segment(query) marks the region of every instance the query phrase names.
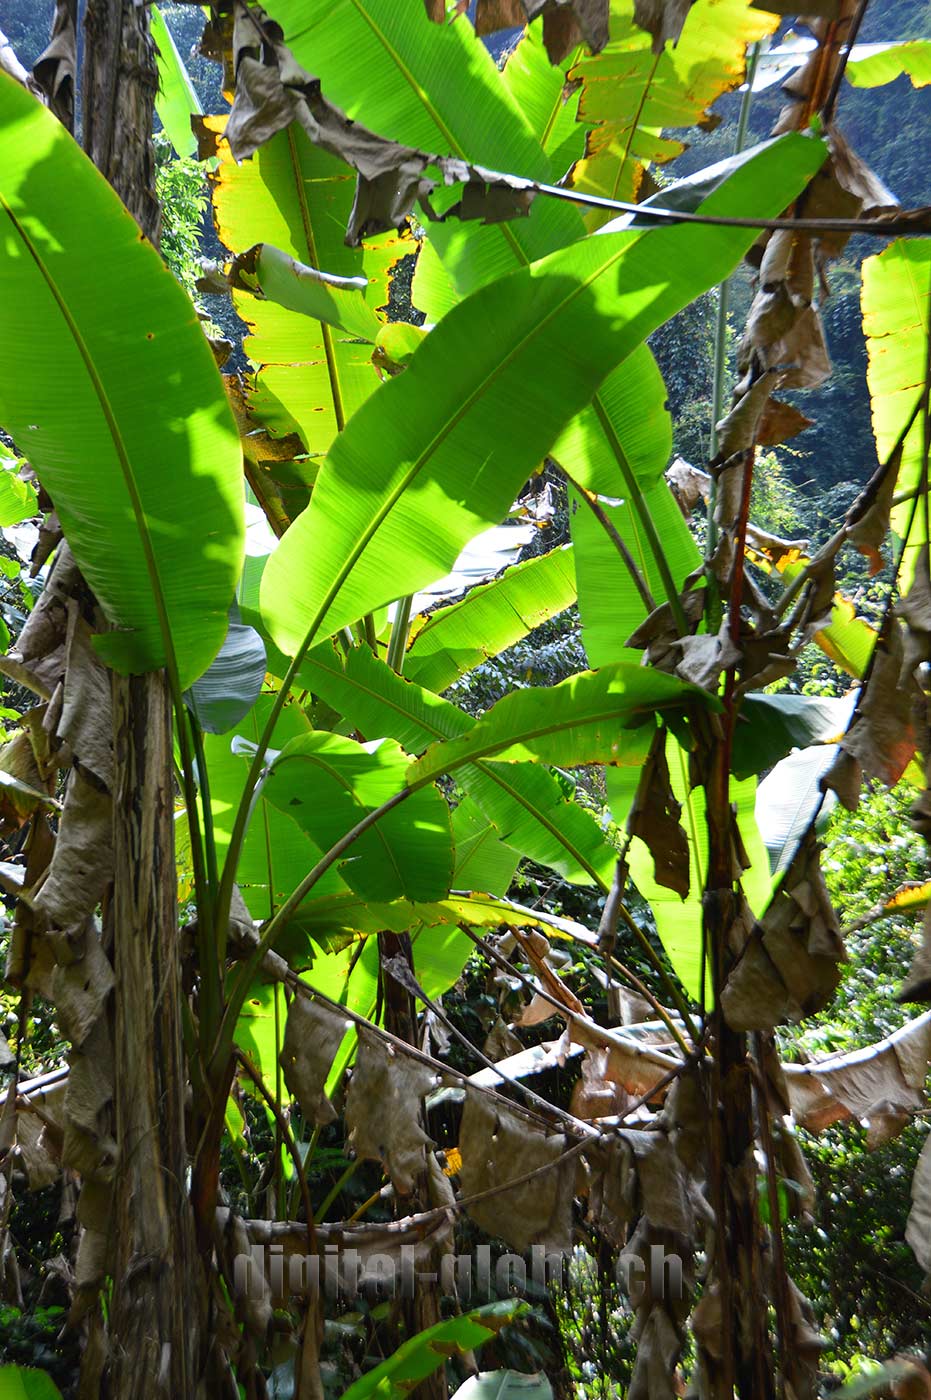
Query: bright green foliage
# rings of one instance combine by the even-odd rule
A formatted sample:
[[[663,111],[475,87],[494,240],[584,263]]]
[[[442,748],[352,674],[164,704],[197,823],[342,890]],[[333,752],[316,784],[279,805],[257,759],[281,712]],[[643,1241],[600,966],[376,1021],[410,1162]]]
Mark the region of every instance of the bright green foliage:
[[[867,375],[872,404],[873,426],[879,460],[885,462],[918,406],[926,371],[929,306],[931,302],[931,246],[925,239],[897,240],[877,256],[866,259],[863,264],[862,308],[869,361]],[[896,485],[898,494],[910,493],[911,498],[893,508],[892,524],[906,548],[900,573],[900,586],[906,591],[913,576],[918,548],[927,541],[924,510],[916,507],[914,495],[927,470],[923,422],[919,413],[906,436]]]
[[[197,142],[191,124],[191,115],[200,115],[202,110],[189,76],[159,7],[153,4],[150,10],[151,33],[156,45],[158,56],[159,90],[156,100],[156,109],[165,131],[179,157],[194,156]]]
[[[665,673],[623,662],[592,672],[582,672],[554,686],[515,690],[486,712],[464,738],[433,746],[410,770],[409,782],[420,783],[480,758],[492,756],[505,761],[532,760],[576,766],[592,763],[639,766],[645,758],[652,738],[654,713],[684,708],[690,703],[719,707],[714,697]]]
[[[916,88],[931,83],[931,40],[914,40],[909,42],[858,46],[865,52],[860,53],[854,52],[848,60],[845,72],[851,83],[859,87],[878,87],[893,81],[904,73],[908,75]]]
[[[61,1392],[47,1374],[36,1369],[11,1365],[0,1367],[0,1395],[5,1400],[61,1400]]]
[[[383,384],[341,433],[320,473],[309,508],[296,521],[265,568],[261,604],[272,636],[287,654],[350,623],[369,610],[441,576],[470,537],[501,518],[519,486],[547,450],[565,422],[582,409],[604,375],[631,352],[656,325],[699,292],[723,278],[753,238],[745,230],[706,226],[616,234],[584,241],[480,291],[449,313],[425,341],[405,373]],[[820,144],[790,135],[742,166],[706,204],[710,213],[746,209],[750,201],[763,212],[781,209],[824,158]],[[564,371],[554,380],[547,371],[560,358]],[[561,354],[567,341],[576,347],[570,363]],[[461,367],[451,379],[450,364]]]
[[[7,136],[0,148],[0,193],[6,252],[0,263],[0,301],[19,330],[0,349],[0,418],[52,494],[73,553],[115,629],[95,642],[108,662],[123,671],[142,671],[168,664],[186,687],[207,668],[226,636],[228,608],[242,564],[243,506],[240,448],[216,368],[189,301],[108,185],[53,116],[10,78],[0,73],[0,116]],[[158,384],[158,413],[144,412]]]
[[[595,127],[588,138],[586,157],[573,173],[573,186],[586,192],[627,201],[636,199],[646,164],[667,162],[684,150],[683,142],[662,133],[696,125],[719,94],[737,86],[744,77],[747,46],[773,31],[776,18],[742,0],[697,0],[690,10],[678,42],[654,53],[650,35],[635,24],[633,0],[613,0],[609,42],[598,56],[584,58],[570,70],[570,78],[583,84],[579,102],[579,119]],[[596,210],[587,221],[595,228],[611,216]]]
[[[273,761],[262,790],[267,800],[292,817],[322,850],[327,850],[366,815],[402,790],[409,759],[396,743],[387,738],[364,746],[339,735],[316,732],[294,738]],[[340,868],[348,886],[369,899],[390,899],[401,896],[427,901],[442,897],[449,890],[452,871],[452,851],[448,804],[434,788],[427,788],[413,794],[403,806],[389,812],[354,842]]]
[[[570,881],[609,886],[616,853],[591,814],[572,801],[563,784],[541,766],[481,761],[458,769],[457,780],[496,829],[500,839],[541,864],[551,866]],[[409,752],[420,752],[437,739],[454,739],[472,730],[475,721],[455,705],[394,674],[362,647],[351,651],[344,668],[322,647],[307,660],[300,677],[367,736],[387,734],[399,741]]]
[[[493,582],[473,588],[462,601],[433,612],[413,636],[404,661],[404,673],[420,685],[438,693],[447,689],[456,679],[519,640],[539,624],[570,606],[576,594],[573,552],[569,549],[557,549],[514,566]]]
[[[16,459],[8,459],[0,443],[0,527],[8,527],[35,516],[38,511],[37,496],[33,486],[19,477],[16,472],[20,464]]]
[[[364,250],[346,248],[342,237],[353,201],[353,174],[343,163],[312,145],[295,123],[261,147],[251,159],[237,165],[225,143],[219,142],[214,204],[219,237],[232,252],[239,253],[265,241],[302,263],[341,277],[364,277],[370,285],[364,305],[375,308],[387,302],[387,271],[403,248],[395,236],[386,236]],[[346,421],[379,383],[368,346],[353,344],[344,333],[243,291],[234,294],[235,308],[252,329],[244,348],[259,369],[248,403],[256,421],[277,436],[298,427],[309,453],[324,454]],[[208,116],[205,123],[210,132],[221,133],[226,119]],[[371,317],[365,324],[378,325]]]
[[[435,1325],[402,1344],[391,1357],[354,1383],[344,1394],[343,1400],[368,1400],[372,1396],[382,1400],[403,1400],[414,1386],[442,1366],[447,1357],[478,1348],[520,1312],[527,1305],[515,1300],[507,1300],[476,1309]]]

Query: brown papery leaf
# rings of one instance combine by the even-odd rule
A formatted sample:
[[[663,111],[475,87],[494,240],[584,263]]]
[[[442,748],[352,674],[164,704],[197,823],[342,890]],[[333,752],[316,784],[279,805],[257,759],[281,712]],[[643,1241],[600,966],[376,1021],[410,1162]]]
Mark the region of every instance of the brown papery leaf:
[[[527,19],[526,9],[520,0],[477,0],[474,21],[476,35],[482,37],[505,28],[524,26]]]
[[[468,1206],[468,1214],[486,1234],[503,1239],[522,1254],[535,1242],[554,1249],[568,1250],[571,1240],[571,1208],[575,1169],[574,1163],[556,1164],[567,1148],[566,1138],[560,1133],[547,1134],[532,1124],[525,1117],[469,1087],[460,1130],[462,1192],[467,1197],[495,1188],[498,1194]],[[503,1191],[506,1183],[542,1166],[550,1168],[530,1181]]]
[[[924,1086],[931,1058],[931,1012],[926,1012],[883,1040],[862,1049],[802,1065],[783,1065],[793,1116],[800,1125],[816,1133],[835,1122],[856,1118],[868,1124],[868,1146],[876,1146],[901,1129],[910,1116],[926,1105]]]
[[[634,21],[637,26],[648,31],[653,37],[652,49],[655,54],[661,53],[666,43],[676,44],[694,0],[635,0],[634,9]]]
[[[359,1157],[381,1161],[399,1194],[407,1195],[414,1189],[415,1181],[426,1169],[426,1148],[433,1143],[420,1124],[421,1099],[435,1086],[434,1072],[365,1029],[360,1029],[357,1059],[347,1097],[345,1114],[350,1145]]]
[[[77,0],[57,0],[50,43],[33,65],[33,77],[47,98],[49,108],[68,130],[73,130],[76,62],[77,56],[76,26],[77,12]]]
[[[926,1140],[914,1171],[911,1188],[912,1205],[906,1226],[905,1236],[916,1258],[928,1275],[931,1275],[931,1135]]]
[[[298,994],[292,1001],[288,1011],[284,1041],[280,1061],[288,1088],[300,1104],[302,1113],[307,1121],[322,1126],[336,1119],[336,1111],[325,1093],[326,1080],[347,1028],[346,1018],[319,1001]]]
[[[237,161],[245,159],[294,120],[301,125],[311,142],[349,164],[358,174],[356,193],[345,241],[357,247],[366,236],[400,228],[419,201],[430,218],[429,195],[438,184],[467,184],[466,193],[450,215],[494,221],[528,214],[534,193],[527,180],[484,170],[457,157],[432,154],[382,138],[347,117],[323,97],[319,81],[303,70],[281,40],[281,29],[256,8],[250,10],[239,0],[234,9],[233,54],[236,77],[235,99],[224,134]],[[426,172],[432,167],[439,171],[439,180]]]
[[[912,719],[912,704],[917,689],[914,685],[902,686],[900,682],[904,659],[902,626],[895,620],[884,638],[880,638],[866,685],[866,689],[842,747],[859,761],[864,772],[891,787],[897,783],[914,756],[917,738]]]
[[[608,1053],[606,1049],[591,1049],[582,1060],[581,1076],[574,1087],[570,1103],[570,1113],[587,1122],[624,1114],[635,1100],[623,1087],[607,1078]]]
[[[598,53],[608,40],[610,0],[521,0],[529,22],[543,15],[543,39],[551,64],[557,65],[584,39],[592,53]]]
[[[687,897],[690,886],[689,870],[690,862],[688,840],[680,822],[681,806],[673,794],[666,756],[666,730],[661,728],[656,734],[641,775],[628,823],[628,830],[646,844],[653,859],[656,882],[673,890],[683,898]]]
[[[888,535],[890,524],[890,515],[902,453],[901,443],[890,458],[877,470],[849,508],[846,518],[847,537],[869,561],[871,577],[882,570],[886,562],[880,550]]]
[[[840,963],[846,959],[839,927],[820,869],[820,847],[810,831],[799,847],[774,898],[759,924],[754,922],[746,905],[730,934],[732,952],[738,958],[722,992],[722,1008],[729,1025],[736,1030],[769,1030],[787,1021],[796,1022],[827,1004],[840,979]]]
[[[812,425],[813,421],[794,406],[780,400],[769,398],[758,421],[756,432],[756,445],[764,447],[777,445],[790,439]]]
[[[78,928],[97,906],[112,875],[113,867],[112,836],[112,804],[110,796],[88,782],[76,767],[69,776],[62,816],[48,877],[34,900],[34,907],[50,926],[63,930]]]
[[[709,498],[711,478],[709,474],[697,468],[678,455],[665,472],[665,477],[686,519],[690,518],[695,507],[700,500],[707,502]]]

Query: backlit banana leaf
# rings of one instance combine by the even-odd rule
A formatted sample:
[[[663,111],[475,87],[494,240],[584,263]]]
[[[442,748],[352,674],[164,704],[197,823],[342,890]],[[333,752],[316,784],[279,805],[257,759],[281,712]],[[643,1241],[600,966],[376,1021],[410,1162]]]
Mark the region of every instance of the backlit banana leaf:
[[[554,178],[560,181],[582,155],[587,129],[578,119],[578,91],[567,84],[564,70],[572,67],[581,50],[569,55],[560,66],[551,65],[538,26],[529,26],[507,58],[502,74],[503,83],[549,157]]]
[[[262,788],[263,796],[300,826],[323,851],[328,850],[366,815],[403,789],[410,759],[391,738],[364,745],[338,735],[317,730],[292,739],[272,762]],[[429,901],[444,897],[450,887],[453,865],[449,810],[444,797],[432,786],[416,792],[406,803],[387,813],[355,841],[339,865],[340,874],[350,888],[369,899],[389,900],[398,897]]]
[[[549,618],[556,616],[575,601],[576,591],[572,548],[561,548],[518,564],[490,583],[473,588],[462,601],[431,613],[414,635],[403,663],[406,676],[437,694],[447,689],[457,678],[508,647]]]
[[[260,797],[250,821],[237,870],[237,881],[245,901],[254,918],[263,920],[271,916],[323,854],[293,819]],[[233,751],[230,736],[204,736],[213,822],[219,862],[224,860],[236,811],[244,790],[249,762]],[[282,748],[290,741],[309,732],[309,723],[297,704],[285,705],[271,738],[273,747]],[[262,693],[252,710],[237,726],[237,735],[254,744],[259,738],[275,698],[274,694]],[[346,890],[346,885],[335,868],[331,868],[314,889],[318,895]]]
[[[931,81],[931,40],[922,39],[899,43],[856,44],[848,59],[844,74],[855,87],[878,87],[893,81],[904,73],[909,76],[914,87],[927,86]]]
[[[924,388],[927,353],[928,318],[931,301],[931,246],[926,239],[896,240],[879,255],[864,260],[861,299],[868,357],[867,380],[871,397],[873,428],[879,461],[887,461]],[[914,508],[914,500],[907,500],[892,509],[892,528],[907,545],[899,577],[902,592],[908,589],[913,577],[918,550],[926,540],[924,511]],[[914,493],[922,484],[927,465],[924,459],[923,422],[919,413],[905,440],[897,483],[897,494]]]
[[[195,156],[197,143],[191,124],[191,115],[201,115],[202,109],[188,73],[159,7],[153,4],[150,9],[151,34],[156,46],[159,84],[156,99],[156,110],[165,132],[178,156]]]
[[[648,752],[653,733],[653,712],[699,704],[718,709],[720,704],[712,695],[660,671],[627,662],[619,662],[599,670],[579,673],[556,685],[514,690],[485,712],[466,736],[430,747],[410,768],[409,781],[413,784],[432,779],[478,758],[495,757],[500,761],[542,761],[571,767],[590,763],[640,765]]]
[[[342,240],[353,199],[354,175],[342,162],[313,146],[296,123],[276,135],[250,159],[237,166],[226,143],[218,140],[227,119],[208,116],[203,125],[210,139],[204,147],[219,159],[212,196],[220,240],[235,254],[265,241],[300,262],[341,277],[365,278],[370,285],[361,308],[373,340],[380,321],[373,309],[386,303],[388,271],[403,249],[396,236],[384,236],[365,248],[348,249]],[[280,437],[297,427],[310,454],[324,454],[343,424],[379,383],[369,346],[353,344],[351,335],[240,290],[232,295],[238,312],[251,328],[244,349],[259,368],[248,404],[255,422]]]
[[[167,665],[183,690],[206,670],[227,635],[228,610],[242,565],[244,532],[242,467],[239,441],[217,369],[190,301],[99,172],[51,113],[9,77],[0,73],[0,216],[5,250],[0,261],[0,302],[8,330],[0,347],[0,420],[54,499],[67,541],[114,629],[94,642],[107,661],[122,672],[140,672]]]
[[[340,7],[337,17],[322,0],[281,0],[274,8],[293,47],[322,79],[330,97],[373,129],[419,138],[430,149],[455,151],[485,165],[551,179],[561,178],[565,156],[550,144],[558,124],[561,130],[575,98],[561,108],[561,74],[546,63],[538,36],[524,36],[500,79],[482,47],[458,24],[431,31],[415,7],[353,2]],[[586,227],[581,214],[573,207],[538,198],[528,219],[489,229],[432,224],[415,273],[412,299],[432,323],[441,319],[460,297],[486,284],[492,278],[583,236]],[[591,489],[632,500],[621,444],[633,426],[622,414],[631,403],[636,404],[634,418],[649,421],[664,412],[666,393],[657,372],[647,402],[627,387],[627,364],[612,372],[596,396],[572,467],[576,479]],[[729,41],[733,62],[718,87],[701,85],[706,68],[721,69],[719,54],[696,71],[673,67],[685,89],[697,84],[702,101],[694,100],[685,119],[692,122],[712,96],[742,73],[743,43]],[[748,37],[768,31],[776,21],[749,8],[746,0],[727,0],[729,23],[736,2]],[[624,541],[635,552],[644,548],[653,558],[663,550],[638,513],[637,533]],[[356,45],[363,45],[368,84],[357,83]],[[644,94],[642,85],[631,88],[631,122]],[[689,548],[682,525],[676,529],[678,553]],[[648,34],[637,31],[647,59],[653,64]],[[689,567],[671,577],[675,587],[698,559],[693,550]],[[706,27],[717,33],[715,16],[705,15]],[[513,118],[516,105],[524,114],[524,126]],[[634,594],[638,622],[645,615]],[[645,376],[637,375],[637,390],[646,385]],[[528,130],[537,144],[528,144]]]
[[[664,135],[664,130],[688,128],[703,122],[714,99],[743,82],[747,46],[775,30],[779,18],[751,6],[748,0],[698,0],[690,7],[679,41],[654,53],[650,34],[634,23],[634,0],[612,0],[609,42],[598,55],[581,59],[570,72],[570,80],[582,82],[578,117],[594,127],[587,138],[586,157],[576,166],[572,179],[574,189],[626,201],[637,200],[645,165],[666,163],[686,149],[682,140]],[[590,228],[598,227],[611,216],[607,211],[593,211],[585,217]]]
[[[456,779],[495,828],[498,838],[520,853],[554,869],[571,882],[609,886],[617,856],[592,814],[572,801],[560,780],[539,765],[481,762],[461,768]],[[398,676],[363,647],[353,649],[343,665],[329,646],[316,649],[305,661],[298,681],[320,695],[369,739],[388,734],[414,754],[438,740],[455,738],[469,731],[476,722],[455,705]]]
[[[398,4],[393,0],[348,0],[336,6],[329,0],[274,0],[265,7],[283,28],[285,41],[303,66],[320,79],[325,96],[348,115],[376,133],[420,149],[464,158],[491,168],[548,181],[555,175],[547,154],[500,75],[491,56],[465,24],[430,25],[417,5]],[[431,224],[430,234],[441,253],[454,248],[457,261],[468,261],[473,279],[470,289],[506,272],[518,263],[529,263],[580,235],[584,230],[573,208],[551,200],[536,200],[528,217],[482,228],[472,224]],[[430,196],[438,213],[460,196],[456,188]]]
[[[262,611],[272,636],[286,655],[444,574],[469,538],[502,518],[517,490],[569,420],[584,408],[601,379],[677,309],[726,276],[754,238],[751,230],[694,225],[588,238],[479,291],[450,312],[424,341],[405,372],[381,385],[340,433],[317,479],[310,505],[288,531],[266,566],[261,591]],[[824,147],[809,138],[791,135],[770,144],[736,170],[702,206],[707,212],[768,214],[781,210],[822,162]],[[553,362],[562,367],[555,381],[549,371]]]

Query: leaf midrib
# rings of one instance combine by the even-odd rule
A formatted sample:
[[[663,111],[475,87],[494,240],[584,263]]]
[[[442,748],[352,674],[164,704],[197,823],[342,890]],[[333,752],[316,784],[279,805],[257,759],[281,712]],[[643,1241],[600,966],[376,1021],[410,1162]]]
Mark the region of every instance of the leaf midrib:
[[[138,491],[129,455],[113,408],[88,346],[55,281],[36,247],[5,198],[0,194],[0,203],[21,243],[28,253],[55,302],[84,366],[108,430],[131,504],[154,599],[165,658],[174,698],[179,703],[181,690],[176,656],[166,601],[143,506]]]

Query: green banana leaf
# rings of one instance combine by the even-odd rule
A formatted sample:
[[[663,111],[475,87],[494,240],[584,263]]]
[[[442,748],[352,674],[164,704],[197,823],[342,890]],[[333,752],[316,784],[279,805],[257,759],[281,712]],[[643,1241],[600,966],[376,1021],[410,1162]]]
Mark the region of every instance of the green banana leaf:
[[[578,492],[569,490],[570,529],[576,552],[579,612],[582,624],[582,638],[591,666],[604,665],[623,657],[628,639],[645,617],[646,609],[614,541]],[[699,553],[680,509],[660,473],[659,481],[644,491],[644,502],[666,552],[666,559],[674,578],[681,580],[700,565]],[[625,542],[638,569],[657,603],[665,597],[653,550],[644,535],[640,517],[627,500],[619,505],[607,504],[598,502],[606,518]],[[631,660],[639,654],[628,650],[627,655]]]
[[[575,803],[558,778],[539,765],[509,764],[481,761],[463,768],[457,775],[460,784],[495,828],[499,839],[539,863],[551,867],[572,883],[593,883],[608,889],[617,856],[592,814]],[[364,647],[353,649],[343,665],[330,647],[319,647],[306,659],[298,681],[315,692],[370,739],[387,733],[411,752],[419,752],[438,739],[453,739],[469,731],[476,722],[455,705],[396,675]]]
[[[349,943],[384,930],[398,933],[413,930],[424,939],[424,947],[437,936],[433,930],[453,930],[462,926],[491,929],[505,925],[544,930],[551,927],[528,910],[484,892],[452,895],[444,900],[426,903],[400,899],[389,902],[373,902],[354,892],[309,899],[302,905],[276,942],[276,950],[299,965],[302,958],[306,961],[309,941],[338,952]],[[319,967],[315,962],[312,972]]]
[[[0,528],[6,528],[31,518],[39,513],[37,495],[33,486],[16,474],[20,465],[19,460],[7,454],[0,443]]]
[[[319,78],[328,100],[372,131],[421,150],[458,156],[493,169],[549,181],[555,176],[548,157],[500,75],[491,56],[465,24],[429,25],[416,5],[397,4],[394,0],[350,0],[336,8],[326,0],[273,0],[266,8],[282,27],[285,40],[302,66]],[[441,252],[455,249],[455,257],[472,265],[475,287],[510,270],[517,261],[527,264],[578,236],[583,231],[573,208],[551,200],[535,200],[528,217],[483,228],[458,226],[458,221],[431,225],[431,237]],[[430,198],[439,214],[458,197],[457,190],[437,191]]]
[[[694,704],[718,710],[721,703],[711,694],[659,671],[627,662],[619,662],[599,670],[579,673],[554,686],[520,689],[507,695],[487,711],[463,737],[430,746],[423,757],[412,763],[407,780],[413,785],[432,780],[477,759],[495,756],[501,761],[540,761],[574,766],[596,763],[639,766],[646,757],[654,731],[653,714]]]
[[[5,1400],[61,1400],[61,1392],[47,1373],[34,1368],[15,1365],[0,1366],[0,1395]]]
[[[588,128],[578,120],[579,92],[567,85],[565,71],[573,66],[581,51],[577,50],[556,67],[550,63],[538,26],[528,26],[520,40],[508,55],[501,75],[503,84],[549,157],[554,178],[561,181],[583,153]]]
[[[156,46],[159,85],[156,100],[156,110],[166,134],[179,157],[196,155],[197,143],[191,124],[191,115],[202,115],[202,109],[185,66],[158,5],[153,4],[150,9],[150,31]]]
[[[567,609],[577,598],[572,548],[560,548],[511,567],[494,581],[471,589],[462,601],[431,613],[419,629],[415,629],[405,657],[404,673],[418,684],[437,693],[446,690],[456,679],[516,642],[541,623]]]
[[[452,883],[454,889],[482,891],[491,895],[505,895],[511,885],[520,860],[520,852],[499,839],[496,827],[483,813],[473,798],[465,797],[452,812],[451,822],[455,851],[455,860]]]
[[[373,342],[382,327],[382,322],[366,300],[366,293],[372,293],[369,283],[361,276],[343,276],[303,263],[269,243],[258,243],[234,260],[234,284],[282,307],[312,318],[355,338]]]
[[[257,919],[269,919],[323,854],[291,817],[281,812],[260,796],[250,821],[237,869],[237,882],[250,913]],[[248,766],[241,755],[234,752],[229,736],[204,735],[204,745],[209,782],[211,815],[219,862],[225,858],[235,815],[245,787]],[[311,726],[297,704],[287,704],[280,715],[272,737],[272,744],[279,749],[297,737],[307,734]],[[253,744],[258,741],[276,696],[266,691],[237,726],[238,736]],[[318,895],[346,891],[346,884],[332,867],[314,889]]]
[[[226,143],[219,140],[227,118],[207,117],[203,125],[211,140],[207,146],[219,162],[214,179],[213,200],[218,236],[234,254],[267,241],[284,255],[342,278],[364,278],[369,288],[362,300],[368,339],[374,339],[379,322],[372,308],[386,303],[389,269],[406,248],[395,235],[380,238],[363,248],[347,249],[342,238],[353,200],[354,180],[349,167],[311,144],[297,123],[278,133],[247,161],[237,165]],[[251,329],[244,348],[258,369],[248,400],[253,421],[278,438],[297,428],[310,454],[323,455],[348,418],[379,384],[369,346],[352,343],[352,337],[322,322],[308,323],[306,316],[241,290],[233,292],[234,306]]]
[[[651,35],[635,23],[633,0],[613,0],[609,41],[597,55],[583,58],[569,72],[569,81],[582,83],[578,109],[580,120],[593,127],[587,139],[585,158],[573,170],[572,186],[582,191],[624,201],[637,201],[645,167],[670,161],[685,149],[684,141],[662,133],[692,127],[705,120],[710,106],[721,94],[737,87],[744,79],[747,47],[775,30],[779,20],[744,0],[694,0],[678,41],[654,53]],[[585,216],[589,228],[596,228],[611,218],[610,211],[592,211]]]
[[[841,698],[807,696],[782,692],[774,694],[748,694],[741,703],[734,726],[731,769],[736,778],[743,779],[772,768],[794,749],[805,749],[815,745],[837,743],[846,730],[853,709],[853,697]]]
[[[415,590],[446,572],[466,541],[504,515],[518,488],[572,416],[583,409],[601,379],[679,307],[725,277],[753,239],[744,229],[694,226],[607,235],[583,241],[480,291],[449,313],[424,341],[405,373],[381,385],[341,432],[320,472],[309,507],[289,529],[265,568],[260,597],[269,631],[284,653],[293,654],[318,636],[333,633],[375,607]],[[701,206],[711,213],[781,210],[824,159],[822,144],[792,134],[777,140],[741,167]],[[555,361],[564,369],[554,381],[548,369]]]
[[[212,664],[185,695],[185,700],[204,731],[213,734],[223,734],[236,727],[252,708],[259,696],[266,675],[266,655],[264,643],[255,629],[238,621],[238,610],[234,607],[226,639]]]
[[[403,789],[409,758],[395,741],[384,738],[364,746],[340,735],[319,731],[297,736],[273,759],[262,787],[263,796],[282,812],[292,817],[325,852],[365,816]],[[387,813],[355,841],[338,868],[349,887],[369,899],[382,901],[402,896],[427,902],[443,897],[450,888],[453,864],[449,809],[444,797],[432,786],[416,792],[405,804]]]
[[[927,86],[931,81],[931,40],[921,39],[898,43],[857,44],[848,58],[844,74],[854,86],[870,88],[881,86],[893,81],[904,73],[908,75],[914,87]]]
[[[878,255],[863,260],[861,300],[868,355],[867,380],[871,397],[873,428],[879,462],[887,461],[924,388],[926,369],[929,308],[931,301],[931,246],[925,239],[897,240]],[[891,525],[905,545],[898,585],[904,593],[910,588],[919,549],[926,541],[924,510],[914,510],[914,500],[907,500],[892,508]],[[896,488],[898,493],[913,493],[923,486],[927,465],[924,459],[923,422],[919,413],[904,442]]]
[[[799,842],[818,812],[825,819],[836,801],[833,791],[823,792],[819,782],[830,767],[838,752],[837,746],[821,745],[799,750],[782,759],[759,784],[755,806],[757,825],[767,850],[772,876],[776,879],[788,866],[798,850]]]
[[[382,1400],[403,1400],[418,1383],[443,1366],[448,1357],[477,1349],[527,1307],[525,1303],[512,1299],[490,1304],[437,1324],[402,1343],[391,1357],[353,1383],[343,1395],[343,1400],[368,1400],[372,1396]]]
[[[227,633],[228,611],[242,566],[244,534],[243,485],[239,441],[216,366],[189,300],[101,175],[48,110],[5,74],[0,73],[0,198],[7,250],[0,264],[0,298],[7,323],[17,329],[0,347],[0,421],[29,459],[55,502],[66,538],[114,630],[94,640],[105,661],[124,673],[168,667],[181,690],[197,679],[215,658]]]

